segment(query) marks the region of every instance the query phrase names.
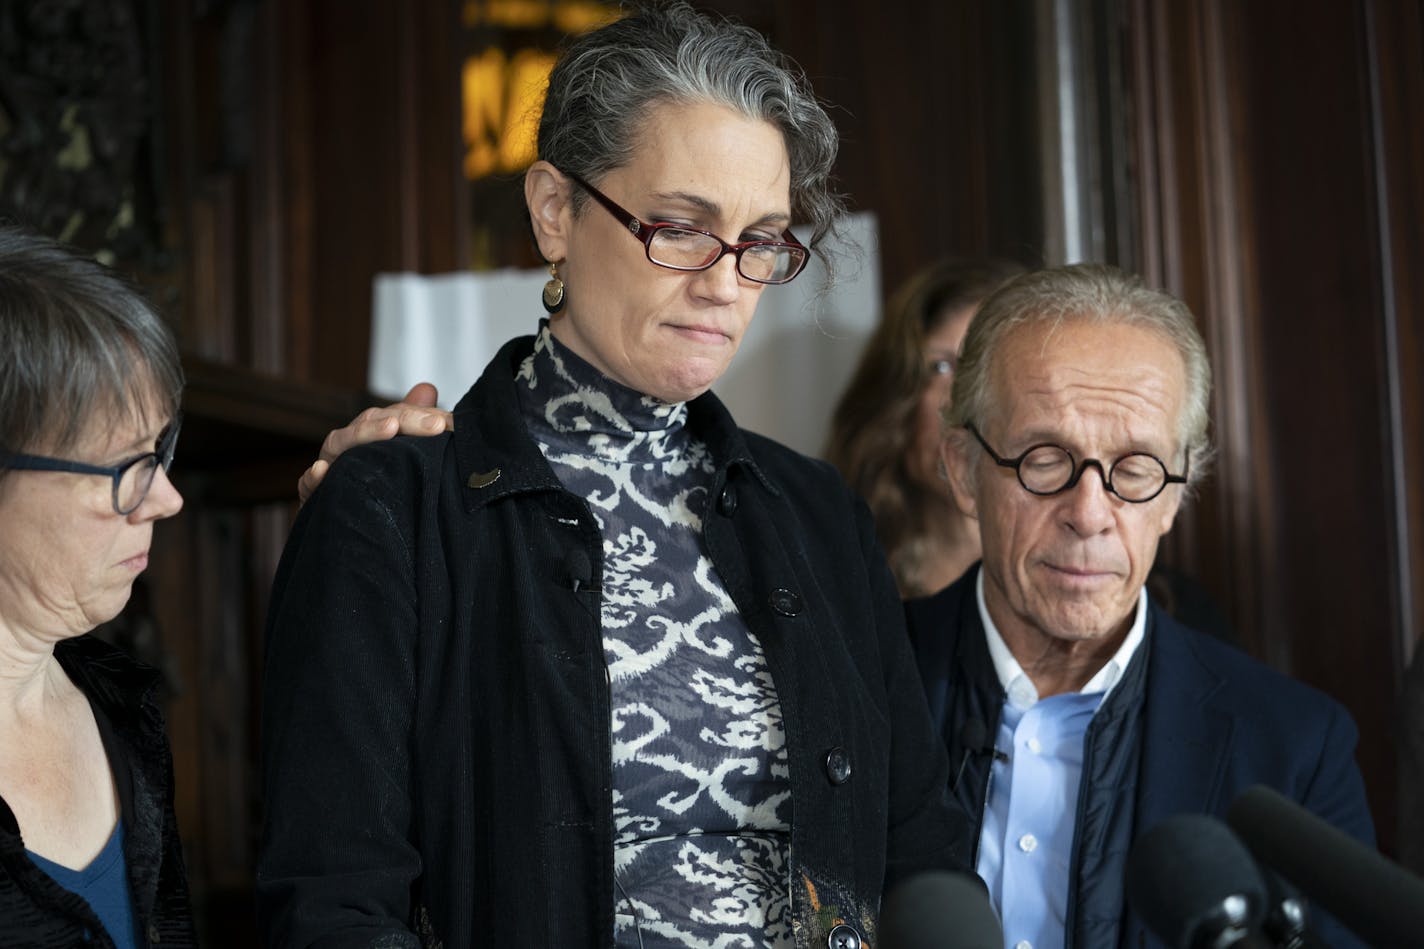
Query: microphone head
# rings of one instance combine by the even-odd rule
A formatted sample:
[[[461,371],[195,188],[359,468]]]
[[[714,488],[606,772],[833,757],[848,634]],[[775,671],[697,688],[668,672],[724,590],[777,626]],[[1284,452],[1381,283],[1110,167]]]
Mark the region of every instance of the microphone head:
[[[1262,863],[1278,872],[1310,899],[1317,909],[1330,914],[1370,945],[1417,945],[1424,930],[1424,880],[1275,790],[1259,784],[1240,793],[1229,808],[1227,821]]]
[[[965,749],[976,752],[985,749],[989,745],[987,729],[984,723],[978,719],[973,718],[965,720],[960,729],[959,737]]]
[[[1264,865],[1258,860],[1257,867],[1264,883],[1267,902],[1262,927],[1263,933],[1278,945],[1286,947],[1299,945],[1307,939],[1309,932],[1309,920],[1308,903],[1296,888],[1268,866]]]
[[[880,917],[878,949],[1003,949],[1004,935],[982,880],[975,874],[928,871],[908,878],[892,887],[885,897]]]
[[[1127,892],[1130,904],[1157,936],[1174,949],[1229,946],[1246,937],[1263,919],[1265,903],[1264,885],[1251,855],[1224,824],[1204,815],[1175,815],[1150,829],[1135,842],[1127,863]]]

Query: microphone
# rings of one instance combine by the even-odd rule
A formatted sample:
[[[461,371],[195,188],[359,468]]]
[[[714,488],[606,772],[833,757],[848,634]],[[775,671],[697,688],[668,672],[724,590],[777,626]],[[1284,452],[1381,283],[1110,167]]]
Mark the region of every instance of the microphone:
[[[995,760],[1006,762],[1009,760],[1008,755],[994,747],[989,738],[986,725],[980,719],[972,718],[966,720],[961,726],[959,736],[964,752],[951,787],[951,791],[957,789],[972,754],[992,754]]]
[[[1262,926],[1262,933],[1281,949],[1328,949],[1308,926],[1308,904],[1298,890],[1273,870],[1258,861],[1257,866],[1264,881],[1267,901],[1265,917]]]
[[[887,894],[881,909],[878,949],[1004,949],[1004,935],[982,880],[972,873],[955,873],[940,870],[921,873],[897,883]]]
[[[592,583],[593,570],[591,561],[586,551],[581,547],[573,547],[565,554],[564,565],[572,589],[574,593],[591,592],[597,593],[601,591],[601,587]]]
[[[1227,820],[1258,859],[1276,870],[1370,945],[1412,945],[1424,940],[1424,881],[1274,790],[1259,785],[1242,792],[1231,805]]]
[[[1264,884],[1251,856],[1224,824],[1204,815],[1184,814],[1171,817],[1148,830],[1134,843],[1127,862],[1127,894],[1130,903],[1152,932],[1174,949],[1223,949],[1234,946],[1261,945],[1250,935],[1264,916],[1266,900]]]

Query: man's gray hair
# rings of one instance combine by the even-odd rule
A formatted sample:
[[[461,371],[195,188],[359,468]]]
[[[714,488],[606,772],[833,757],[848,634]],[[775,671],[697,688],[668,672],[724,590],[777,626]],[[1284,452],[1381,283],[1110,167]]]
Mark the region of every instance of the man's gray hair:
[[[640,143],[638,134],[651,106],[664,102],[682,105],[707,102],[722,105],[749,119],[765,120],[781,131],[789,157],[791,210],[794,219],[811,224],[810,245],[819,243],[843,212],[843,199],[831,189],[830,177],[838,148],[838,131],[812,92],[801,70],[752,28],[699,13],[684,2],[639,7],[628,16],[575,39],[552,69],[538,129],[538,155],[560,170],[596,184],[605,173],[629,163]],[[581,210],[586,196],[574,189],[574,210]]]
[[[1178,443],[1189,452],[1189,482],[1196,483],[1209,469],[1212,453],[1208,432],[1211,371],[1205,346],[1188,306],[1165,291],[1148,288],[1140,278],[1107,265],[1079,264],[1027,273],[1010,281],[989,297],[974,317],[963,342],[945,420],[949,427],[958,428],[972,422],[982,428],[995,409],[991,373],[996,354],[1012,331],[1022,326],[1044,324],[1055,326],[1077,320],[1138,326],[1154,330],[1176,346],[1185,367],[1186,393],[1178,420]]]
[[[0,452],[65,454],[95,425],[109,425],[124,419],[171,417],[177,411],[184,382],[177,347],[170,331],[137,290],[105,266],[60,243],[14,226],[0,226],[0,414]]]

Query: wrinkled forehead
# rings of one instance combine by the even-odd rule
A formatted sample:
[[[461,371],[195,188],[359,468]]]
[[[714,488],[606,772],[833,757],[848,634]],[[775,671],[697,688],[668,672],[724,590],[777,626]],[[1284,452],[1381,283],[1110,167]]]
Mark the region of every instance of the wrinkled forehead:
[[[1000,425],[1018,428],[1026,425],[1045,433],[1090,425],[1110,429],[1123,436],[1163,443],[1164,448],[1175,447],[1185,397],[1186,369],[1181,354],[1169,338],[1152,328],[1134,323],[1069,318],[1028,324],[1009,330],[995,352],[991,368],[991,414]]]

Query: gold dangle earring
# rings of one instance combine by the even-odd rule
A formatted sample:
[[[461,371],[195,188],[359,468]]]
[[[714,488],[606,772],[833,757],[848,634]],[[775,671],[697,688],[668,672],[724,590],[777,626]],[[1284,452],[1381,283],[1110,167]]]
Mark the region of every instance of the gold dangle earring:
[[[564,307],[565,299],[565,282],[558,276],[557,263],[549,262],[548,267],[551,277],[544,286],[541,297],[541,301],[548,314],[555,314]]]

